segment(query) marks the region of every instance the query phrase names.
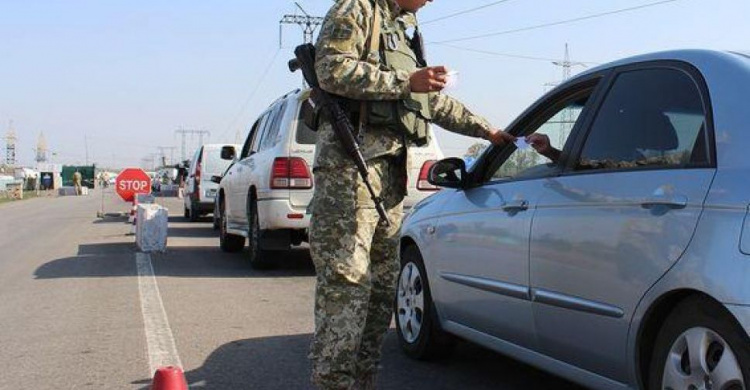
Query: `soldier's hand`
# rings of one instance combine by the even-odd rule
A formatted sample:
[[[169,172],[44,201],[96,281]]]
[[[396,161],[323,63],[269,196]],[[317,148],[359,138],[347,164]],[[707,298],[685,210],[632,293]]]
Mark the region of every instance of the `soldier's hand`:
[[[512,143],[517,139],[514,136],[501,130],[494,130],[487,135],[487,139],[495,145],[503,145],[507,143]]]
[[[445,86],[447,81],[446,76],[448,71],[446,67],[442,66],[438,66],[434,67],[429,67],[423,68],[413,73],[410,77],[410,88],[412,92],[420,93],[437,92],[441,91]]]

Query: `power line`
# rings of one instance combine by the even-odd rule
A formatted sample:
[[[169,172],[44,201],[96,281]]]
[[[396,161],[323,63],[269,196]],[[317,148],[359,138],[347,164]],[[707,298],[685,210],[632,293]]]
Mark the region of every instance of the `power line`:
[[[221,141],[226,134],[234,127],[236,123],[240,118],[249,104],[254,98],[257,93],[279,54],[281,52],[281,48],[278,48],[273,56],[267,65],[261,76],[258,80],[256,84],[251,91],[249,95],[242,105],[239,111],[232,121],[229,124],[219,138]]]
[[[421,22],[420,25],[423,25],[432,23],[455,17],[477,11],[483,9],[487,8],[503,3],[510,1],[511,0],[501,0],[499,1],[494,1],[494,2],[477,7],[458,12],[424,22]]]
[[[549,27],[572,23],[595,18],[633,11],[641,9],[678,1],[680,0],[664,0],[627,8],[618,9],[601,13],[589,15],[581,17],[553,22],[536,25],[514,29],[466,37],[435,42],[434,43],[444,44],[478,39],[521,32]]]
[[[489,55],[496,56],[519,59],[536,61],[547,62],[555,62],[561,60],[558,58],[553,58],[539,57],[523,55],[504,53],[497,52],[479,49],[468,48],[454,45],[435,42],[433,44],[454,49],[463,51]],[[598,65],[598,62],[586,61],[581,61],[578,63],[589,65]]]

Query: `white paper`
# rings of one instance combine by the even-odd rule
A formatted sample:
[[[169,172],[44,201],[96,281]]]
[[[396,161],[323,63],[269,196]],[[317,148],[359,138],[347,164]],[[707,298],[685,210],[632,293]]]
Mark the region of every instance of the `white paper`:
[[[445,74],[446,80],[445,86],[444,89],[452,89],[458,86],[458,76],[459,72],[455,71],[449,71],[449,72]]]
[[[531,146],[527,141],[526,137],[518,137],[514,142],[515,146],[520,150],[524,150],[530,148]]]

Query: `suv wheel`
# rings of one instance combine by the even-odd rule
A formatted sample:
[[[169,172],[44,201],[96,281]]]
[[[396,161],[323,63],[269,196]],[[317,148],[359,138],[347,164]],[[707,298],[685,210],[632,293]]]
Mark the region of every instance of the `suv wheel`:
[[[196,204],[192,202],[191,201],[191,206],[189,210],[189,221],[192,222],[198,222],[200,215],[200,214],[197,210]]]
[[[225,213],[225,207],[223,202],[220,202],[219,221],[219,229],[220,247],[223,251],[232,253],[241,251],[245,244],[245,237],[234,235],[227,232],[227,219]]]
[[[649,390],[676,389],[708,389],[741,390],[750,388],[750,340],[736,324],[734,318],[715,303],[703,297],[694,297],[686,300],[679,304],[665,322],[657,337],[649,373]]]
[[[256,269],[262,270],[271,268],[273,264],[270,258],[268,251],[261,249],[261,240],[262,232],[260,229],[259,219],[257,209],[257,202],[255,199],[251,199],[248,211],[248,225],[249,227],[248,236],[249,258],[251,266]]]
[[[432,299],[423,260],[416,246],[411,245],[404,250],[401,257],[401,270],[399,275],[395,305],[396,328],[400,345],[406,354],[414,359],[426,360],[447,355],[452,351],[455,344],[455,339],[443,331],[440,326]]]

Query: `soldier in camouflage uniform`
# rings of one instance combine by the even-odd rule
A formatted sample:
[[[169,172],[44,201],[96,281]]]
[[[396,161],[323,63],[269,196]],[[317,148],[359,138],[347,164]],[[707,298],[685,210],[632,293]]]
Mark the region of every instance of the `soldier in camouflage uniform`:
[[[317,275],[315,306],[315,333],[310,352],[313,368],[312,381],[322,389],[374,388],[376,370],[380,359],[382,342],[390,322],[399,266],[399,235],[406,189],[409,145],[425,143],[426,127],[413,131],[417,122],[428,120],[459,134],[487,139],[496,144],[512,141],[514,137],[493,128],[486,120],[473,114],[458,101],[439,92],[446,86],[446,67],[426,67],[417,61],[412,41],[407,38],[406,30],[416,26],[415,12],[430,0],[337,0],[325,19],[317,44],[316,70],[321,87],[328,92],[349,99],[348,109],[356,108],[361,101],[369,102],[371,110],[352,117],[368,116],[360,144],[375,192],[382,198],[391,226],[382,224],[352,159],[346,153],[336,137],[328,118],[322,117],[319,125],[314,168],[316,183],[310,229],[310,248]],[[368,37],[373,34],[374,20],[380,20],[382,49],[366,53]],[[374,111],[387,107],[383,112],[403,112],[401,117],[378,119]],[[396,111],[396,104],[416,104],[414,111]]]

